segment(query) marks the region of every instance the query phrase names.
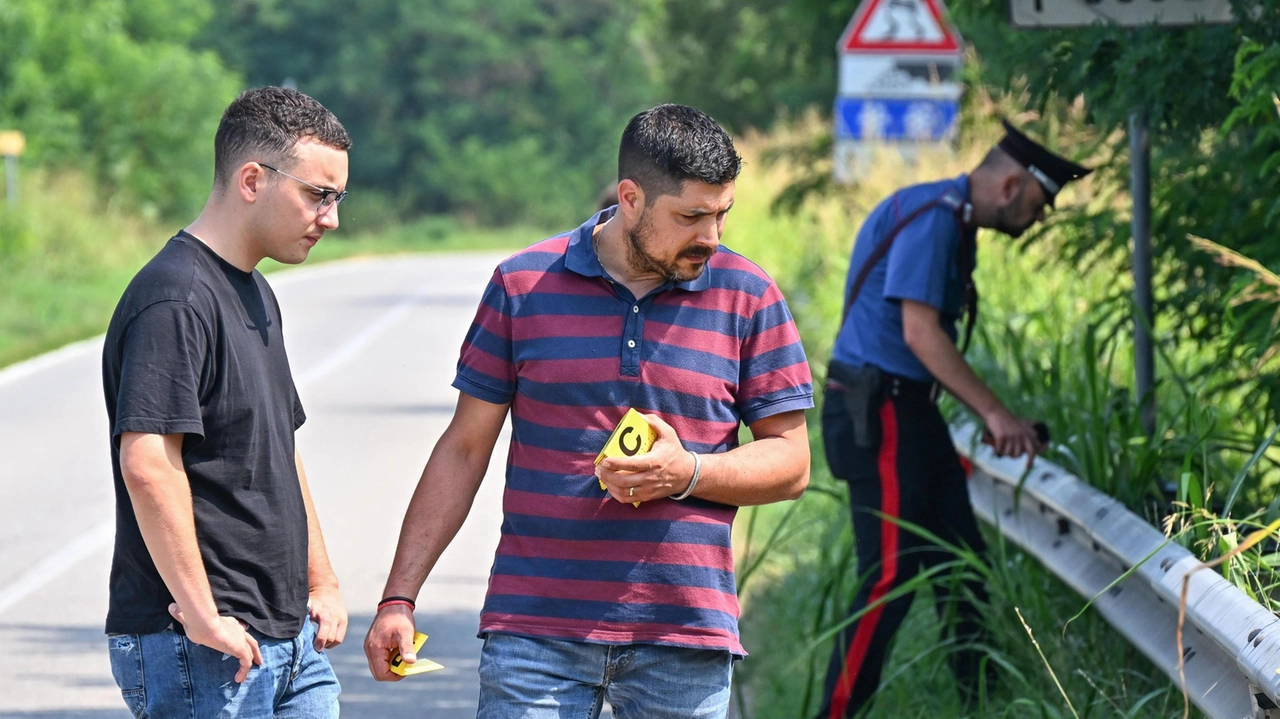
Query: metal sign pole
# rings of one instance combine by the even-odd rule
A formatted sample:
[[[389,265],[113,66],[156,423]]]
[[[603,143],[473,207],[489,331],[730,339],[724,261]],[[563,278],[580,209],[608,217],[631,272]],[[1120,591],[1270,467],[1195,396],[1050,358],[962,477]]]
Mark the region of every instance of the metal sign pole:
[[[18,200],[17,173],[17,156],[10,154],[5,155],[6,175],[6,193],[7,203],[10,208],[16,207]]]
[[[1134,331],[1136,384],[1142,424],[1148,438],[1155,433],[1156,403],[1154,392],[1154,356],[1151,332],[1153,317],[1151,219],[1150,142],[1146,115],[1141,109],[1131,113],[1129,125],[1131,163],[1132,225],[1133,252],[1132,261],[1134,284]]]

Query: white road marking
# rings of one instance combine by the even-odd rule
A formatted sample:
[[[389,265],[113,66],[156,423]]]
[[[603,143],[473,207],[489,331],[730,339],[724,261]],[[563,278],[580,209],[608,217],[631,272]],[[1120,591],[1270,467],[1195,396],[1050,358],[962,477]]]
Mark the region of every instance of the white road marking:
[[[344,344],[321,361],[297,377],[295,383],[299,388],[323,377],[353,358],[381,333],[407,315],[411,308],[424,297],[425,291],[420,291],[406,297],[379,318],[352,337]]]
[[[93,338],[72,343],[47,353],[9,366],[0,371],[0,386],[13,383],[61,363],[91,352],[100,351],[105,336],[100,335]]]
[[[3,615],[16,604],[73,568],[80,562],[110,544],[114,537],[115,521],[111,520],[101,524],[69,543],[31,568],[8,586],[0,590],[0,615]]]

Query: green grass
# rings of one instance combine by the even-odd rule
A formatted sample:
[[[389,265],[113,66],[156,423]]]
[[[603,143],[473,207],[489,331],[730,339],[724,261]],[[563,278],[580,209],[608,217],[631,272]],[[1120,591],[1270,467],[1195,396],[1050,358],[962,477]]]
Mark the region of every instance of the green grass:
[[[0,367],[105,331],[115,304],[130,279],[181,226],[181,222],[163,223],[118,210],[96,199],[78,175],[33,173],[25,179],[20,205],[12,211],[0,205]],[[475,250],[515,250],[551,234],[545,229],[518,227],[495,229],[468,226],[448,218],[428,218],[413,223],[349,235],[345,227],[326,236],[312,251],[307,265],[362,255]],[[266,273],[282,266],[269,260],[260,267]]]

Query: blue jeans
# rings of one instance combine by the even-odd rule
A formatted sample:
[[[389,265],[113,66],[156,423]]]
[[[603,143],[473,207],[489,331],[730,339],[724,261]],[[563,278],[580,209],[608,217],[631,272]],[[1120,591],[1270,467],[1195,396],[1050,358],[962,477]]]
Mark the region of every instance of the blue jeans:
[[[607,698],[617,719],[724,719],[728,711],[733,658],[727,651],[638,644],[618,646],[490,633],[485,637],[479,669],[481,687],[477,719],[597,719]]]
[[[137,719],[336,719],[339,714],[338,696],[341,688],[326,655],[315,650],[316,624],[308,619],[300,635],[292,639],[273,639],[249,630],[261,647],[264,665],[252,667],[245,682],[238,684],[233,679],[240,665],[237,659],[195,643],[171,630],[145,635],[109,635],[108,640],[112,673],[130,710]]]

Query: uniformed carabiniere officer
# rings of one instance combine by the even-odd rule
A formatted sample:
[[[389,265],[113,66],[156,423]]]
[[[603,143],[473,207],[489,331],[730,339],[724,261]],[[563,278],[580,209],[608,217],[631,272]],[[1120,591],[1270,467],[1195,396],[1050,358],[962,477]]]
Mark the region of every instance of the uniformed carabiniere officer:
[[[922,570],[948,560],[948,554],[892,520],[919,526],[946,542],[980,551],[986,549],[970,507],[962,466],[936,402],[938,388],[944,388],[982,419],[999,455],[1033,457],[1043,446],[1032,421],[1014,415],[971,369],[957,345],[959,319],[968,314],[962,345],[967,345],[978,302],[973,282],[977,228],[991,228],[1016,238],[1041,219],[1063,186],[1091,172],[1038,145],[1006,121],[1005,135],[971,174],[900,189],[871,212],[857,237],[846,283],[845,313],[830,365],[823,418],[824,447],[832,473],[849,483],[860,585],[848,616],[871,608],[839,634],[828,675],[820,719],[852,717],[868,703],[878,686],[888,645],[910,607],[912,593],[885,603],[884,597]],[[980,652],[965,648],[981,636],[976,609],[964,591],[950,592],[944,581],[935,586],[940,614],[957,647],[951,658],[963,701],[972,700],[980,672]],[[968,586],[970,596],[985,600],[983,586]]]

